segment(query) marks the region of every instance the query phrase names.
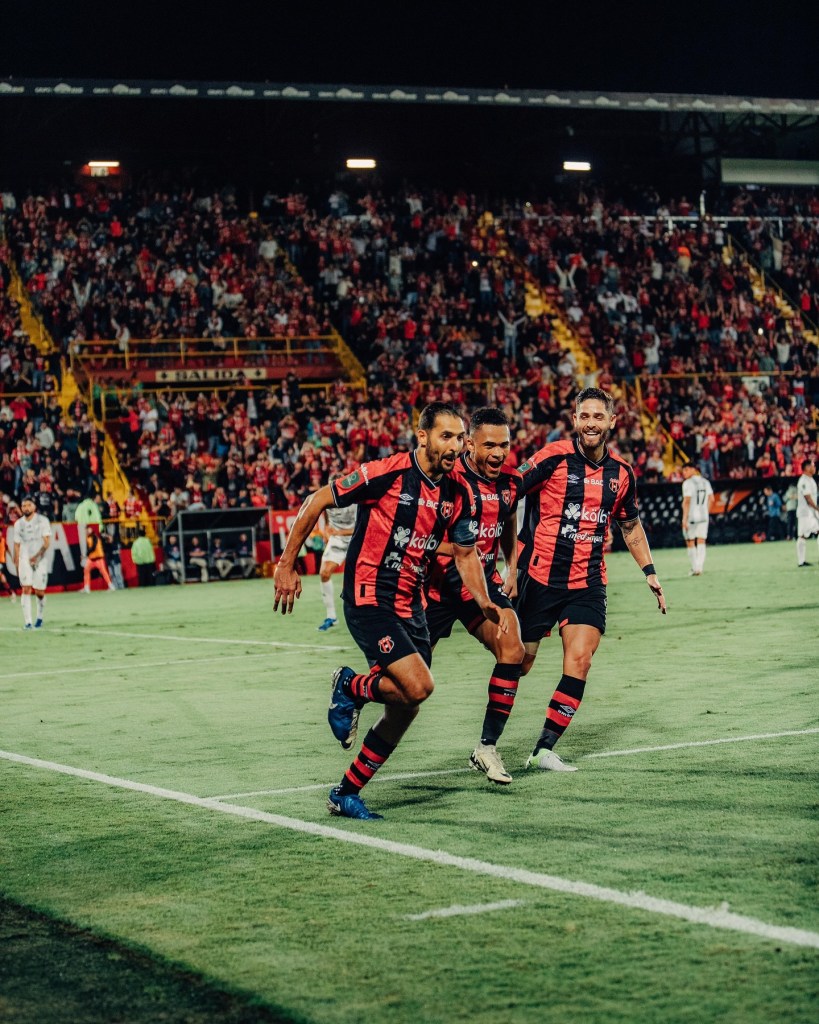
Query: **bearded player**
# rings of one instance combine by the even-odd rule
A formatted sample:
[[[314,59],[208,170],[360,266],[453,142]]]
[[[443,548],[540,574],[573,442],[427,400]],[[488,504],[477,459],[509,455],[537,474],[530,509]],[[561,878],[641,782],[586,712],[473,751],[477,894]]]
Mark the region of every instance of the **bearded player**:
[[[638,512],[635,477],[630,466],[609,451],[606,443],[615,424],[614,403],[609,393],[597,388],[586,388],[576,397],[574,419],[575,437],[546,445],[520,467],[526,499],[524,520],[519,539],[519,592],[516,606],[525,650],[522,674],[528,673],[534,663],[540,642],[558,624],[563,648],[562,674],[546,712],[545,723],[525,767],[557,771],[576,771],[575,767],[565,764],[553,749],[571,722],[581,702],[590,666],[606,628],[606,568],[603,554],[611,520],[617,521],[629,551],[642,571],[663,615],[667,604],[653,564],[649,544]]]
[[[381,818],[366,807],[359,793],[388,759],[433,690],[430,640],[424,610],[422,587],[431,560],[443,539],[450,539],[457,569],[484,616],[501,632],[509,627],[488,593],[484,573],[475,549],[474,508],[468,491],[450,476],[464,444],[465,428],[460,414],[451,406],[437,401],[423,408],[419,420],[417,449],[365,464],[344,479],[325,486],[307,498],[290,533],[274,576],[275,589],[274,610],[291,613],[302,586],[294,567],[297,554],[322,512],[331,507],[358,505],[359,512],[346,563],[343,594],[345,617],[350,633],[368,660],[369,670],[360,674],[345,665],[335,671],[328,720],[332,733],[347,750],[355,741],[359,709],[369,702],[384,704],[384,712],[365,737],[360,751],[339,784],[330,791],[327,807],[331,814],[362,819]]]
[[[516,511],[523,480],[517,471],[504,471],[503,466],[510,449],[510,433],[507,418],[499,408],[480,408],[471,417],[465,450],[456,463],[451,475],[470,489],[475,504],[476,544],[490,594],[508,625],[507,632],[501,633],[484,617],[477,603],[463,584],[453,559],[451,543],[443,542],[426,585],[427,606],[426,613],[432,647],[440,640],[450,636],[454,623],[458,621],[494,655],[496,662],[488,684],[488,700],[479,743],[469,758],[470,767],[485,774],[489,781],[504,786],[513,781],[497,750],[497,745],[513,707],[519,681],[524,653],[519,624],[510,599],[517,593]],[[501,579],[497,567],[498,552],[505,554],[505,582]]]
[[[51,541],[51,528],[47,517],[37,513],[34,499],[30,496],[25,496],[21,503],[22,516],[16,521],[13,531],[13,555],[16,574],[19,578],[22,589],[21,604],[23,613],[25,630],[39,629],[43,625],[45,601],[45,594],[48,573],[45,556]],[[37,598],[37,618],[32,626],[32,592]]]

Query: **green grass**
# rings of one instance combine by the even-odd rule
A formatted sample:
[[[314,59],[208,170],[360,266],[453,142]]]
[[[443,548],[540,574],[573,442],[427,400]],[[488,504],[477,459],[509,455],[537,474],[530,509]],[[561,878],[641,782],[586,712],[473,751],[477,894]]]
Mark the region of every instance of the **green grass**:
[[[460,631],[435,652],[436,691],[383,773],[447,772],[368,786],[367,803],[387,817],[380,823],[339,822],[325,813],[326,790],[350,763],[325,725],[330,672],[337,663],[364,664],[343,626],[323,635],[314,629],[324,616],[316,579],[308,579],[294,617],[273,616],[270,581],[49,597],[46,630],[23,635],[19,606],[0,606],[0,749],[201,797],[254,792],[230,802],[275,814],[477,860],[699,907],[720,906],[768,924],[818,932],[816,733],[591,759],[593,753],[810,729],[819,726],[815,641],[819,568],[797,571],[792,544],[710,547],[705,576],[691,579],[682,550],[658,552],[656,559],[671,607],[663,619],[629,555],[610,557],[609,629],[594,662],[585,700],[559,750],[582,771],[532,776],[521,771],[561,668],[559,639],[544,641],[533,673],[525,679],[501,746],[515,783],[500,790],[464,768],[481,723],[492,656]],[[482,1022],[756,1022],[813,1020],[819,987],[818,950],[709,926],[290,830],[0,759],[0,891],[8,898],[194,973],[212,985],[301,1021]],[[523,905],[472,916],[410,920],[405,915],[514,899]],[[259,792],[321,784],[322,788],[275,794]],[[267,647],[251,641],[282,641],[304,647]],[[191,638],[229,639],[241,643],[198,643]],[[152,634],[151,638],[101,635],[105,632]],[[365,728],[378,712],[363,712]]]

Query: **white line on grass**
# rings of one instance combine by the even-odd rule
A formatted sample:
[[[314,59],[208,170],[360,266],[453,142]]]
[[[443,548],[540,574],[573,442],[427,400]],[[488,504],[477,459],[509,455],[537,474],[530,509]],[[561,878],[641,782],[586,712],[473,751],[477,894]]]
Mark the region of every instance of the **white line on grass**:
[[[760,920],[731,912],[725,903],[719,907],[698,907],[650,896],[640,891],[630,893],[514,867],[501,865],[394,841],[270,813],[239,805],[223,803],[193,795],[0,750],[0,759],[100,783],[283,828],[295,832],[353,844],[412,859],[517,883],[672,917],[715,928],[758,936],[768,940],[819,949],[819,933],[791,927],[772,925]]]
[[[736,737],[731,737],[647,747],[592,753],[584,755],[584,759],[622,756],[627,755],[706,746],[730,743],[776,739],[782,737],[808,735],[819,733],[819,728],[809,728],[800,730],[785,731],[776,733],[751,735]]]
[[[602,758],[721,744],[748,741],[756,741],[791,736],[809,735],[819,733],[819,727],[777,733],[725,738],[623,750],[598,752],[582,755],[582,759]],[[228,800],[248,797],[282,795],[321,790],[334,786],[336,782],[329,782],[302,786],[235,793],[210,797],[211,800]],[[432,776],[443,776],[466,772],[467,768],[439,770],[426,772],[376,775],[369,783],[382,782],[401,781]]]
[[[223,801],[248,797],[289,794],[327,789],[337,785],[337,780],[332,782],[294,787],[228,794],[209,797],[208,800]],[[435,776],[441,776],[468,772],[469,768],[461,768],[420,772],[377,775],[369,783],[411,780]]]
[[[74,668],[36,670],[0,675],[0,682],[18,678],[26,678],[36,676],[58,676],[74,674],[86,674],[98,672],[108,672],[129,669],[141,669],[185,664],[206,665],[216,662],[255,658],[269,657],[268,652],[246,652],[242,654],[228,655],[217,655],[206,658],[188,658],[147,662],[127,662],[120,664],[111,664],[104,662],[93,665]]]
[[[62,635],[81,634],[128,638],[195,643],[225,644],[239,644],[249,646],[261,646],[277,648],[289,648],[322,651],[344,651],[350,648],[342,646],[299,644],[281,641],[272,641],[231,638],[203,637],[179,635],[157,634],[91,629],[83,627],[60,627],[48,631],[53,634]],[[21,632],[13,627],[0,627],[0,631]]]
[[[465,906],[456,904],[449,907],[436,909],[416,914],[403,915],[405,920],[418,921],[434,918],[446,918],[456,916],[481,914],[498,910],[513,908],[524,905],[526,901],[511,899],[486,904]]]

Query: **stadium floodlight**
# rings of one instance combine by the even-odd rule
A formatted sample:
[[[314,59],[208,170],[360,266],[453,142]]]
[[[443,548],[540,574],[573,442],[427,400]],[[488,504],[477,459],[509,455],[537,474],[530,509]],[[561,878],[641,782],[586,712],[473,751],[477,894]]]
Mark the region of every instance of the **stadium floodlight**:
[[[582,172],[587,172],[591,171],[591,166],[590,162],[584,161],[577,161],[567,160],[563,162],[563,171]]]
[[[91,160],[87,162],[89,168],[96,168],[119,169],[120,165],[120,161],[116,160]]]
[[[370,170],[376,168],[376,161],[371,158],[348,158],[346,161],[346,165],[347,169],[357,169]]]

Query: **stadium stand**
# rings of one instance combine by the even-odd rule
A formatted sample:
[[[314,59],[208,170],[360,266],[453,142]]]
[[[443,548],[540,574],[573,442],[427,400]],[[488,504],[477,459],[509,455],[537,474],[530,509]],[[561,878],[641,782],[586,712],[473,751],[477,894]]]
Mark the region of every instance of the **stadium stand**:
[[[571,429],[566,412],[578,387],[594,382],[615,392],[620,419],[613,445],[644,483],[677,479],[680,463],[694,459],[709,477],[739,478],[797,474],[806,454],[815,450],[819,381],[815,343],[806,320],[816,303],[817,234],[800,220],[782,219],[783,246],[798,252],[798,284],[781,293],[765,271],[773,236],[768,220],[751,217],[732,233],[720,219],[695,217],[686,201],[637,209],[595,193],[558,201],[482,203],[469,193],[364,192],[354,200],[337,188],[327,199],[267,193],[257,211],[241,209],[233,190],[199,193],[192,188],[129,192],[101,189],[30,194],[6,216],[6,234],[32,303],[88,402],[93,424],[106,430],[110,462],[121,467],[120,505],[129,488],[158,520],[182,508],[293,507],[335,472],[412,444],[413,416],[431,399],[504,406],[513,424],[513,458],[520,462],[537,447]],[[16,343],[8,371],[50,375]],[[4,289],[4,324],[14,322],[14,304]]]

